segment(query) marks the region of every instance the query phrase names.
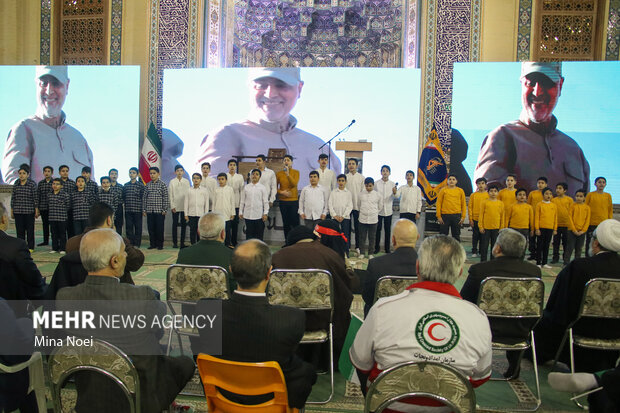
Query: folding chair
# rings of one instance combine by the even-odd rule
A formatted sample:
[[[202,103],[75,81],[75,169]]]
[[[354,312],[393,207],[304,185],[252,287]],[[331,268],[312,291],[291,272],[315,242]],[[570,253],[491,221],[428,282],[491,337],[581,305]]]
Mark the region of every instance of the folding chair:
[[[382,372],[370,385],[365,400],[364,413],[379,413],[396,402],[413,397],[421,397],[438,401],[451,408],[458,413],[476,412],[476,397],[475,392],[470,382],[461,372],[450,366],[432,362],[416,362],[412,361],[394,366]]]
[[[140,413],[140,385],[138,373],[131,359],[119,348],[102,340],[93,339],[93,345],[87,348],[78,346],[64,346],[56,348],[48,358],[48,370],[55,413],[62,413],[61,390],[69,377],[76,372],[89,371],[104,375],[109,378],[121,388],[129,403],[131,413]]]
[[[269,301],[272,304],[289,306],[299,308],[305,311],[319,311],[330,310],[329,323],[326,329],[315,331],[306,331],[300,344],[309,344],[329,342],[330,360],[330,381],[331,391],[329,397],[325,400],[316,402],[308,400],[307,404],[322,404],[330,401],[334,393],[334,365],[333,342],[333,318],[334,300],[332,275],[328,271],[319,269],[304,269],[300,270],[286,269],[278,269],[271,272],[269,284],[267,289]]]
[[[166,286],[166,294],[168,306],[173,315],[181,314],[184,311],[177,311],[176,305],[182,305],[185,311],[193,311],[197,301],[203,298],[208,298],[229,299],[228,273],[224,268],[217,266],[208,266],[186,265],[175,264],[170,266],[167,271]],[[173,332],[177,334],[180,350],[183,355],[181,336],[188,336],[199,337],[198,329],[184,328],[178,329],[171,327],[167,345],[166,355],[170,353]]]
[[[379,278],[376,283],[374,299],[373,304],[380,298],[399,294],[412,284],[418,281],[417,276],[397,276],[387,275]]]
[[[29,386],[26,394],[28,394],[34,391],[37,403],[39,413],[47,413],[46,396],[46,390],[44,373],[41,352],[34,352],[29,360],[23,362],[15,365],[9,366],[0,363],[0,374],[5,374],[16,373],[27,368],[29,376]]]
[[[492,350],[508,351],[513,350],[524,350],[531,348],[534,360],[536,360],[536,349],[533,329],[542,317],[544,294],[544,284],[541,279],[528,277],[487,277],[481,282],[478,300],[478,305],[487,315],[492,328],[494,323],[502,322],[504,326],[510,320],[521,325],[515,325],[515,330],[521,329],[526,326],[530,330],[523,338],[518,338],[515,344],[515,337],[492,337]],[[507,411],[535,411],[541,406],[541,399],[539,378],[537,364],[534,362],[534,369],[536,388],[536,404],[531,407],[520,409],[511,408]],[[511,378],[492,380],[511,380]]]
[[[220,359],[204,354],[198,354],[197,363],[207,402],[208,411],[214,413],[241,413],[245,412],[264,413],[296,413],[300,410],[288,407],[288,398],[285,380],[279,364],[275,361],[252,363],[228,361]],[[263,403],[252,405],[239,404],[228,399],[221,393],[220,388],[239,395],[253,396],[273,393],[273,398]]]
[[[574,334],[573,330],[580,321],[583,322],[593,318],[613,320],[620,320],[620,279],[598,278],[594,278],[586,283],[583,297],[577,317],[567,328],[555,357],[554,366],[556,365],[568,337],[569,343],[570,366],[572,374],[575,372],[574,353],[574,346],[591,349],[615,351],[620,351],[620,338],[610,339],[605,339]],[[586,408],[576,399],[573,401],[581,408]]]

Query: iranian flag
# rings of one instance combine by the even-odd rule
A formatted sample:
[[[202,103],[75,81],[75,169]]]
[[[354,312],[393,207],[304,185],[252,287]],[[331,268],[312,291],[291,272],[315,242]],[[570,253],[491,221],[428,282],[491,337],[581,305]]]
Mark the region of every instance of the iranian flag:
[[[152,121],[149,126],[147,134],[142,145],[139,167],[140,176],[145,184],[149,182],[150,180],[149,168],[155,166],[161,169],[161,163],[162,143],[156,128]]]

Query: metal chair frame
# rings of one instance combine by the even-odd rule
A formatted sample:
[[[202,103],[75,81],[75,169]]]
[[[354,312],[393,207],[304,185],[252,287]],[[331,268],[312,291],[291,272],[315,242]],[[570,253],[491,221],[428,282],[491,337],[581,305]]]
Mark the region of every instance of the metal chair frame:
[[[612,348],[604,348],[596,346],[588,345],[579,342],[579,336],[575,338],[573,331],[573,327],[583,318],[620,319],[620,316],[611,316],[603,314],[583,314],[591,285],[600,282],[605,282],[620,283],[619,279],[604,278],[600,277],[591,279],[585,284],[584,293],[580,305],[577,317],[567,328],[564,334],[554,360],[553,367],[554,369],[557,364],[567,338],[569,339],[569,348],[571,373],[575,373],[574,352],[574,346],[592,349],[616,351],[620,351],[620,346]],[[582,409],[587,410],[588,408],[576,399],[572,401]]]
[[[333,323],[334,301],[333,278],[329,271],[321,269],[277,269],[272,270],[269,283],[267,287],[267,293],[268,297],[271,297],[271,292],[270,288],[272,280],[279,274],[298,273],[314,273],[318,272],[327,275],[329,278],[330,321],[328,326],[327,337],[325,340],[314,340],[302,339],[300,344],[308,344],[323,343],[329,340],[330,362],[330,394],[327,399],[320,401],[307,401],[306,404],[324,404],[329,402],[332,398],[334,394],[334,360],[333,337]],[[326,310],[326,307],[295,307],[305,311],[319,311]]]
[[[197,301],[181,299],[173,295],[170,287],[171,273],[176,268],[189,268],[194,269],[221,270],[226,278],[226,296],[229,297],[228,272],[223,267],[217,266],[188,265],[180,264],[174,264],[168,267],[166,275],[166,300],[172,315],[177,315],[177,312],[174,307],[174,304],[188,305],[194,307],[196,306]],[[196,337],[200,335],[196,332],[191,332],[181,331],[171,326],[166,349],[166,355],[169,355],[171,347],[173,331],[177,336],[181,354],[184,354],[182,345],[181,336]],[[215,298],[213,297],[201,297],[204,298]]]
[[[28,360],[18,364],[9,366],[0,363],[0,374],[7,373],[7,374],[16,373],[27,368],[29,373],[29,385],[27,395],[34,391],[39,413],[47,413],[47,406],[45,391],[45,380],[43,366],[42,357],[40,352],[34,352]]]
[[[534,336],[534,329],[542,317],[544,297],[544,284],[541,278],[523,277],[502,277],[492,276],[486,278],[481,282],[477,302],[479,306],[486,283],[490,281],[509,282],[536,282],[540,284],[542,293],[540,301],[538,303],[538,314],[519,315],[496,313],[489,313],[483,306],[479,307],[488,315],[490,323],[492,318],[509,319],[521,320],[526,319],[536,319],[531,328],[529,336],[530,341],[528,344],[527,339],[519,345],[508,345],[498,342],[492,341],[492,349],[501,351],[516,350],[524,351],[531,347],[533,358],[536,361],[536,348]],[[538,368],[537,363],[533,362],[536,387],[536,406],[532,409],[511,409],[505,411],[535,411],[539,409],[542,403]],[[493,380],[508,381],[514,379],[512,378],[492,379]],[[520,364],[521,358],[518,359]]]
[[[380,413],[391,404],[400,400],[411,397],[423,397],[432,399],[438,401],[451,408],[455,413],[461,413],[462,411],[453,401],[442,395],[421,391],[414,390],[396,395],[388,398],[380,403],[376,410],[370,410],[371,402],[377,387],[385,378],[390,376],[395,371],[404,368],[411,368],[416,367],[423,371],[425,366],[429,365],[441,368],[448,371],[460,379],[463,383],[470,395],[469,412],[476,412],[476,396],[472,385],[468,379],[458,370],[451,366],[433,362],[422,362],[410,361],[390,367],[382,372],[377,377],[371,384],[366,395],[364,406],[364,413]]]
[[[373,301],[373,305],[380,298],[384,298],[378,296],[379,287],[381,283],[390,280],[410,280],[412,284],[418,280],[418,276],[400,276],[390,275],[386,275],[381,277],[377,280],[375,287],[375,291]]]
[[[121,358],[130,365],[132,379],[134,383],[135,392],[132,393],[121,378],[99,366],[89,365],[75,365],[63,371],[57,379],[54,378],[52,368],[54,362],[57,357],[63,357],[62,350],[67,348],[67,346],[60,347],[55,349],[50,356],[48,362],[48,368],[51,390],[55,413],[62,413],[61,396],[61,391],[64,385],[71,375],[80,371],[92,371],[103,375],[109,378],[119,386],[129,403],[131,413],[140,413],[140,382],[138,373],[135,366],[129,356],[117,347],[112,344],[102,340],[96,339],[92,342],[100,344],[108,348],[112,353]]]

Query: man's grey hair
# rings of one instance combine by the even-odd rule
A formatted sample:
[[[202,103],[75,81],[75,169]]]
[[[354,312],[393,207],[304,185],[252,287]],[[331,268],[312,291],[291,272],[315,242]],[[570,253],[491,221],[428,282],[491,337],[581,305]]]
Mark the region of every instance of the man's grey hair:
[[[420,275],[423,280],[440,282],[452,284],[457,280],[461,273],[466,258],[466,254],[464,249],[458,241],[451,237],[444,235],[436,235],[434,236],[425,238],[420,247],[418,252],[419,270]]]
[[[255,288],[265,279],[271,266],[272,256],[270,249],[264,242],[256,239],[250,239],[240,244],[233,252],[231,259],[230,267],[232,275],[241,288],[246,289]]]
[[[199,226],[200,239],[207,240],[214,240],[218,238],[221,233],[225,228],[225,222],[224,217],[220,214],[211,212],[204,215],[200,218],[198,228]]]
[[[95,272],[107,268],[109,265],[111,258],[119,254],[123,241],[122,237],[114,230],[107,228],[102,228],[98,229],[94,229],[84,234],[80,242],[80,256],[83,266],[87,272]],[[89,239],[94,237],[98,238],[96,243]]]
[[[500,247],[503,256],[520,258],[524,256],[527,242],[526,238],[522,234],[515,230],[510,228],[505,228],[500,230],[496,240],[495,245]]]

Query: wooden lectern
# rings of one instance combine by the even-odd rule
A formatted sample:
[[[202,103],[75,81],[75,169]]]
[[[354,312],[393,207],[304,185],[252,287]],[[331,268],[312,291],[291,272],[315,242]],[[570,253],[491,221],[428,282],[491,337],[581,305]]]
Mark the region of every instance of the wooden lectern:
[[[346,172],[346,164],[350,158],[356,158],[358,161],[358,171],[362,171],[362,166],[363,152],[368,151],[372,151],[372,142],[352,141],[336,141],[336,150],[345,150],[345,166],[344,168]]]

